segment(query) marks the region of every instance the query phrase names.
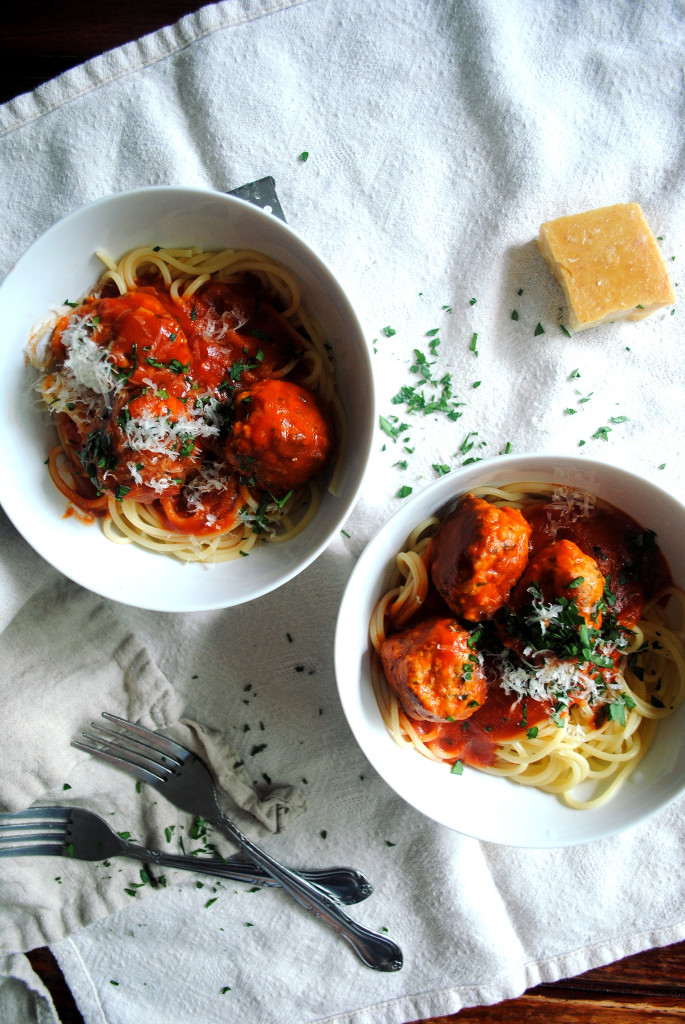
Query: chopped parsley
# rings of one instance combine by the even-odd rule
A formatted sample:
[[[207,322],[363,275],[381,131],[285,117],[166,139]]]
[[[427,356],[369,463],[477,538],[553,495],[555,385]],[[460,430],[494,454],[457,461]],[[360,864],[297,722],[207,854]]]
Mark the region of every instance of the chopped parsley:
[[[621,693],[617,699],[609,702],[608,707],[609,718],[625,728],[626,722],[626,709],[630,709],[635,707],[635,701],[627,694]]]
[[[98,470],[112,470],[117,467],[118,461],[112,450],[112,439],[105,429],[96,429],[87,436],[83,446],[78,452],[79,459],[91,481],[99,493],[100,487],[98,480]]]
[[[532,601],[515,611],[507,609],[503,620],[505,630],[523,644],[526,653],[523,667],[516,667],[509,660],[508,651],[502,655],[502,683],[507,693],[512,691],[539,699],[551,699],[555,701],[552,718],[558,726],[562,726],[572,693],[580,693],[590,704],[605,696],[615,685],[611,672],[615,666],[614,656],[627,647],[632,632],[619,624],[612,610],[616,599],[606,578],[604,593],[593,612],[597,617],[602,613],[601,626],[588,625],[574,601],[562,596],[546,603],[539,585],[533,582],[528,589]],[[579,577],[571,582],[578,587],[583,580]],[[621,713],[619,706],[612,712],[612,717]],[[611,671],[606,680],[603,673],[605,669]]]
[[[386,418],[381,415],[379,418],[380,427],[385,433],[395,441],[397,441],[399,435],[406,432],[409,428],[408,424],[399,422],[398,418],[393,416]]]
[[[182,364],[179,360],[174,358],[168,364],[168,368],[173,372],[179,375],[189,373],[190,369],[190,363],[186,364]],[[176,335],[171,335],[172,339],[174,339]]]

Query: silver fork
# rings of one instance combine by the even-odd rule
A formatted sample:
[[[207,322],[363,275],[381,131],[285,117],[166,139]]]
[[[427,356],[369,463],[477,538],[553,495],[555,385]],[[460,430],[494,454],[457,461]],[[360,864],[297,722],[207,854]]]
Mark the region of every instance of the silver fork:
[[[99,816],[91,811],[70,806],[56,807],[32,807],[19,812],[0,813],[0,857],[23,856],[64,856],[85,861],[101,861],[117,856],[126,856],[151,864],[201,873],[264,886],[276,886],[280,884],[251,861],[231,860],[168,853],[139,846],[117,833]],[[327,891],[332,898],[346,904],[359,902],[370,894],[371,887],[363,875],[353,869],[333,868],[328,870],[301,872],[303,876]]]
[[[252,861],[278,882],[298,903],[336,931],[348,942],[366,965],[378,971],[397,971],[404,965],[401,948],[390,937],[373,931],[352,920],[331,897],[299,873],[281,864],[245,836],[219,806],[215,784],[207,766],[194,754],[179,744],[150,730],[105,712],[101,716],[118,727],[114,729],[91,723],[97,734],[83,733],[89,744],[74,740],[74,746],[103,759],[156,788],[174,805],[190,813],[198,814],[232,839]]]

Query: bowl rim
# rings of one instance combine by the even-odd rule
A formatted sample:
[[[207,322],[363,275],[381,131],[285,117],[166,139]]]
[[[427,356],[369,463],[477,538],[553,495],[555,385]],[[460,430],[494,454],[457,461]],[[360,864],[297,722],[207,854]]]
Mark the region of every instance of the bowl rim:
[[[366,544],[348,580],[340,603],[334,641],[334,662],[338,694],[350,730],[369,763],[392,790],[419,813],[465,836],[492,844],[532,849],[577,846],[616,835],[649,819],[685,792],[685,742],[679,746],[680,763],[676,781],[659,787],[642,805],[628,803],[630,813],[618,813],[626,797],[618,802],[622,792],[630,794],[631,780],[606,804],[596,809],[577,811],[566,807],[554,796],[470,769],[471,780],[480,777],[473,800],[466,809],[463,799],[456,807],[446,802],[446,779],[451,774],[413,750],[401,750],[392,740],[378,710],[368,674],[368,626],[371,610],[384,588],[396,554],[410,531],[426,514],[445,513],[462,494],[496,476],[495,483],[550,480],[557,468],[610,477],[652,497],[659,497],[685,521],[685,506],[678,497],[634,471],[615,463],[566,453],[544,452],[497,456],[457,469],[428,484],[395,510]],[[490,819],[481,820],[482,802],[496,785],[495,797],[502,802],[517,793],[517,807],[529,802],[536,812],[549,812],[553,827],[527,822],[526,828],[508,823],[508,829]],[[670,717],[660,722],[659,734],[669,728],[669,736],[685,716],[685,703]],[[685,553],[678,577],[673,580],[685,587]],[[636,777],[658,746],[658,738],[635,773]],[[420,791],[419,784],[441,787],[437,794]],[[600,487],[594,493],[604,496]]]

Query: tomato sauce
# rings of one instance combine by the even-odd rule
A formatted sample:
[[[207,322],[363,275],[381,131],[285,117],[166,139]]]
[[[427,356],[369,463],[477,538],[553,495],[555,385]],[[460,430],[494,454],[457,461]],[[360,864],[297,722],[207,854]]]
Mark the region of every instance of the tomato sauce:
[[[51,349],[58,363],[71,359],[75,379],[93,393],[87,401],[77,398],[70,412],[57,413],[63,444],[79,478],[79,491],[84,504],[100,494],[155,504],[163,524],[168,530],[200,536],[227,531],[236,524],[238,512],[251,494],[257,505],[269,489],[277,498],[302,485],[322,468],[333,452],[334,438],[330,418],[312,393],[311,404],[319,415],[315,427],[298,412],[311,393],[297,384],[304,343],[257,287],[210,282],[187,299],[176,300],[153,280],[122,296],[107,284],[100,295],[89,297],[56,325]],[[259,432],[273,441],[256,450],[243,436],[257,433],[249,425],[254,410],[249,389],[277,375],[283,397],[278,409],[260,409]],[[241,448],[236,455],[232,433],[239,397],[244,396],[240,414]],[[89,383],[97,374],[110,376],[100,388]],[[260,485],[260,465],[268,461],[270,470]],[[93,415],[92,398],[101,396],[101,411]],[[98,364],[92,341],[107,355]],[[207,466],[211,472],[210,484],[201,471]]]
[[[529,559],[556,540],[570,540],[596,561],[605,580],[611,603],[608,610],[628,629],[639,620],[645,603],[671,582],[670,573],[664,556],[656,545],[654,534],[645,530],[629,516],[617,509],[590,507],[586,513],[575,510],[572,515],[554,504],[539,503],[522,511],[530,526]],[[429,738],[447,760],[478,766],[494,764],[498,743],[525,737],[529,730],[547,721],[554,710],[553,703],[506,693],[499,683],[496,662],[485,655],[488,694],[483,704],[465,721],[435,722],[416,719],[407,714],[418,734]],[[449,610],[430,583],[428,593],[418,618]],[[596,707],[595,717],[598,724],[606,717],[606,706],[601,704]],[[430,564],[432,544],[423,558]]]
[[[623,624],[635,623],[640,617],[645,602],[670,582],[670,574],[665,559],[655,544],[654,534],[641,528],[630,516],[617,509],[590,508],[588,513],[573,520],[547,505],[535,506],[524,510],[524,516],[531,525],[530,554],[535,555],[541,548],[555,540],[567,539],[573,541],[586,554],[594,558],[617,600],[612,610]]]
[[[528,730],[546,721],[552,712],[552,704],[527,698],[520,700],[505,693],[496,682],[490,682],[486,702],[465,721],[449,723],[412,722],[420,736],[437,731],[437,745],[446,759],[453,761],[460,760],[473,766],[485,766],[493,764],[496,759],[496,748],[499,743],[518,738],[526,734]]]

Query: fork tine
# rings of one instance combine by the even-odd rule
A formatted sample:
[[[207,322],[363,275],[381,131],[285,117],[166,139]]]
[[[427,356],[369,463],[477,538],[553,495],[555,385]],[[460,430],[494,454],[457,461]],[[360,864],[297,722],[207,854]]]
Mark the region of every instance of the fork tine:
[[[157,787],[164,779],[145,768],[110,753],[100,747],[83,743],[79,741],[72,741],[71,745],[90,754],[93,754],[102,759],[129,773],[141,781]],[[96,738],[97,742],[105,742],[100,740]],[[88,734],[84,734],[88,738]]]
[[[118,749],[134,755],[139,758],[145,760],[145,768],[149,764],[171,771],[181,765],[182,761],[165,753],[134,737],[92,722],[91,726],[98,735],[88,737],[106,746]]]
[[[59,812],[60,816],[49,813],[42,819],[29,819],[34,813],[33,809],[15,814],[9,813],[0,815],[0,852],[7,850],[15,854],[19,849],[33,851],[40,846],[48,846],[59,851],[64,845],[69,824],[68,817],[63,814],[64,808],[49,808],[47,812],[54,811]]]
[[[6,839],[17,838],[27,833],[33,834],[26,838],[36,839],[41,838],[50,839],[55,837],[55,835],[65,834],[67,826],[66,822],[5,823],[0,821],[0,842]],[[36,829],[43,830],[37,833]]]
[[[33,835],[28,835],[19,833],[6,836],[0,836],[0,850],[15,850],[20,846],[23,848],[32,849],[40,845],[48,845],[52,847],[59,848],[65,845],[66,835],[56,835],[48,833],[37,833]]]
[[[158,751],[176,759],[181,763],[188,757],[191,752],[179,744],[148,729],[107,712],[102,712],[102,718],[117,724],[123,731],[132,733],[147,745]]]
[[[40,845],[0,847],[0,857],[35,856],[56,856],[65,855],[65,849],[62,843],[57,845],[49,844]]]
[[[66,823],[72,810],[68,807],[58,807],[56,806],[44,807],[37,806],[28,808],[21,811],[0,813],[0,824],[5,823],[9,824],[18,819],[23,821],[28,820],[38,822],[43,822],[49,819],[57,820]]]

